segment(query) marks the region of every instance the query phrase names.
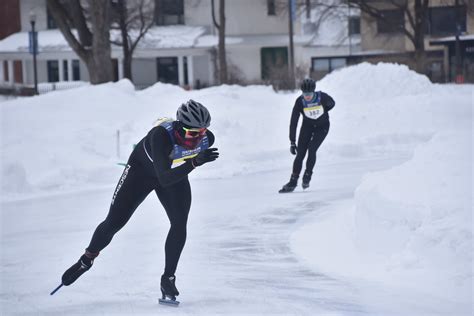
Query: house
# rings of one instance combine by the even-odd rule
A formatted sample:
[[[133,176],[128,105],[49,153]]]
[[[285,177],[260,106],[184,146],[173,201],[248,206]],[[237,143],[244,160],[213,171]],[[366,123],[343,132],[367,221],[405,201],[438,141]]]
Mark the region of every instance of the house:
[[[132,67],[134,84],[139,88],[151,85],[158,81],[172,83],[191,88],[205,87],[216,83],[217,30],[213,23],[211,0],[155,0],[155,24],[141,41],[134,54]],[[10,27],[2,29],[0,40],[0,83],[33,85],[33,58],[29,50],[29,37],[28,33],[31,29],[31,18],[35,19],[35,26],[38,33],[38,46],[37,65],[39,82],[89,81],[86,66],[69,46],[58,29],[46,6],[46,0],[3,0],[0,20],[5,20]],[[243,84],[256,83],[268,83],[288,76],[289,43],[287,2],[280,0],[240,0],[238,1],[226,1],[226,47],[230,81]],[[300,76],[309,75],[313,47],[308,51],[307,46],[311,46],[315,35],[309,32],[301,32],[303,25],[299,18],[294,17],[295,64],[300,70]],[[115,65],[115,79],[123,78],[121,47],[112,46],[112,55]],[[218,0],[216,4],[215,13],[219,11]],[[327,46],[325,51],[331,51]],[[305,21],[306,26],[311,22]]]
[[[434,82],[449,82],[454,81],[455,60],[455,35],[459,30],[461,46],[460,51],[463,67],[465,82],[474,82],[474,43],[473,39],[474,29],[474,8],[472,2],[468,1],[444,0],[431,0],[426,18],[425,35],[424,41],[426,56],[424,63],[424,73]],[[382,11],[390,23],[388,24],[375,19],[365,13],[361,13],[361,52],[348,56],[350,63],[357,63],[362,61],[377,62],[381,61],[402,63],[414,68],[414,45],[395,25],[404,25],[409,28],[409,17],[401,10],[389,4],[389,1],[374,1]],[[408,0],[412,11],[414,6],[414,0]],[[464,3],[456,6],[455,3]]]
[[[33,85],[33,57],[29,50],[29,37],[28,33],[31,29],[31,20],[35,19],[35,26],[38,33],[38,53],[37,58],[38,82],[88,81],[89,77],[86,66],[69,46],[56,25],[46,6],[46,0],[4,0],[0,19],[16,27],[11,27],[7,30],[3,28],[0,40],[0,83]],[[214,81],[212,55],[213,41],[200,41],[201,36],[209,32],[209,28],[197,25],[187,25],[183,22],[189,19],[184,13],[184,0],[170,6],[168,10],[163,10],[155,16],[156,25],[151,28],[139,45],[135,52],[132,66],[134,82],[139,87],[148,86],[158,81],[167,82],[191,87],[212,85]],[[112,55],[115,65],[115,80],[123,78],[122,63],[123,56],[121,47],[112,45]],[[157,3],[164,4],[172,2],[165,0],[156,0]],[[190,15],[192,10],[186,10]]]
[[[133,56],[132,71],[134,83],[137,88],[147,87],[158,81],[176,84],[190,88],[200,88],[216,84],[218,31],[213,23],[211,0],[154,0],[155,10],[155,24],[141,41]],[[403,63],[413,67],[413,48],[407,37],[387,25],[380,23],[364,13],[346,6],[340,6],[328,15],[316,7],[309,11],[298,5],[292,18],[294,29],[294,57],[297,79],[310,75],[317,79],[336,69],[363,61],[376,62],[382,61]],[[226,0],[226,50],[230,82],[246,84],[277,83],[288,79],[289,49],[289,23],[288,0]],[[30,19],[35,16],[39,51],[37,58],[38,82],[88,81],[87,68],[69,46],[56,26],[46,7],[46,0],[2,0],[0,18],[3,24],[0,34],[0,83],[33,85],[33,58],[29,51],[29,40],[28,33],[31,29]],[[426,37],[427,57],[424,72],[435,82],[445,82],[453,80],[456,47],[460,47],[466,82],[473,82],[473,59],[472,36],[474,29],[472,10],[465,6],[446,5],[448,0],[431,0]],[[392,23],[408,23],[407,18],[384,1],[374,0],[379,3]],[[115,80],[123,77],[121,47],[112,45],[112,56],[115,66]],[[461,14],[460,36],[456,46],[456,39],[453,35],[453,14]],[[218,17],[218,1],[214,1],[216,6],[215,12]]]

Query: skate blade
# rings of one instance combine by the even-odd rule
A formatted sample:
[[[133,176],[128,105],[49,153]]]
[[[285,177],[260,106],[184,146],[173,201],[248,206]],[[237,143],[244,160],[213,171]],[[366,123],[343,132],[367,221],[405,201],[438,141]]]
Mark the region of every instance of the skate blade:
[[[160,297],[159,302],[159,304],[164,305],[176,307],[178,307],[180,303],[179,301],[168,299],[161,299]]]

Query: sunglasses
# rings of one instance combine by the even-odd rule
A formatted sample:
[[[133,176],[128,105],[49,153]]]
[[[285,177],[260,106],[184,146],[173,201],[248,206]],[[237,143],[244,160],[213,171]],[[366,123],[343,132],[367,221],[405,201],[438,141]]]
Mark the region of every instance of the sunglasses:
[[[304,97],[313,97],[314,93],[315,92],[306,92],[302,93]]]
[[[206,128],[190,128],[182,127],[185,132],[185,137],[189,137],[193,138],[205,135],[207,130]]]

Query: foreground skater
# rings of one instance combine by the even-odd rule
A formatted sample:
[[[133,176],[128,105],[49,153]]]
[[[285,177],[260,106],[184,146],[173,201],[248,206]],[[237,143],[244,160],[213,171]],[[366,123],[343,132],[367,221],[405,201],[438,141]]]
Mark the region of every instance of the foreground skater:
[[[194,100],[190,100],[178,108],[176,121],[169,119],[163,119],[138,143],[131,154],[113,195],[109,212],[104,221],[98,225],[85,252],[76,263],[64,272],[61,285],[70,285],[92,267],[94,260],[99,254],[111,241],[113,237],[127,222],[137,208],[151,191],[155,191],[166,212],[171,224],[165,245],[165,266],[161,281],[162,298],[159,303],[178,304],[176,298],[179,294],[175,284],[176,280],[175,274],[180,256],[186,241],[186,230],[188,215],[191,204],[191,190],[187,175],[196,168],[206,163],[216,160],[219,155],[217,148],[210,148],[214,142],[214,136],[208,129],[211,119],[208,109]]]

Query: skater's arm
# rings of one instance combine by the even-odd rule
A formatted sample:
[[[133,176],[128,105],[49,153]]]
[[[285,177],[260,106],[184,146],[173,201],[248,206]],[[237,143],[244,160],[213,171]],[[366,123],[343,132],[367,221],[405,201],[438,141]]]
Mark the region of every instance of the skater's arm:
[[[292,112],[290,123],[289,134],[290,142],[295,142],[296,140],[296,131],[300,114],[301,104],[301,96],[300,98],[299,96],[295,102]]]
[[[185,178],[194,168],[191,161],[187,161],[183,164],[175,168],[171,168],[169,155],[172,149],[171,141],[167,131],[164,128],[160,127],[154,129],[150,134],[151,156],[152,154],[154,168],[159,182],[161,186],[166,187],[179,182]]]
[[[327,94],[323,92],[321,92],[321,102],[325,109],[325,111],[329,111],[335,106],[335,102],[332,97]]]

